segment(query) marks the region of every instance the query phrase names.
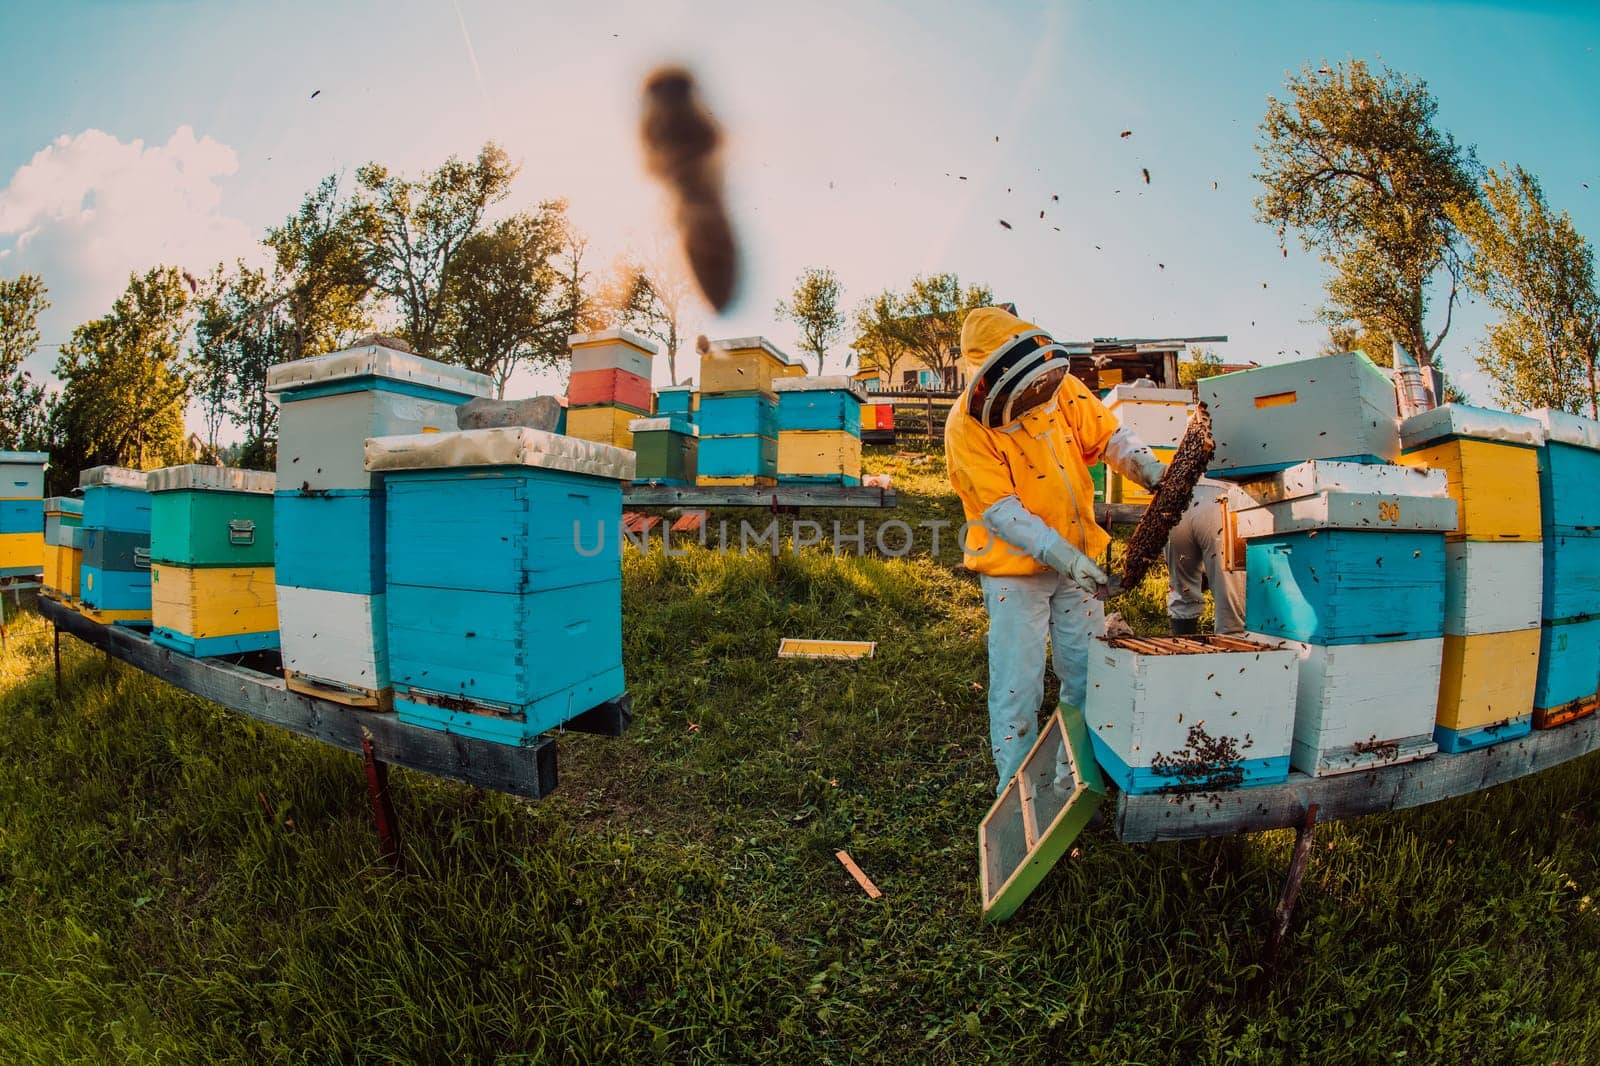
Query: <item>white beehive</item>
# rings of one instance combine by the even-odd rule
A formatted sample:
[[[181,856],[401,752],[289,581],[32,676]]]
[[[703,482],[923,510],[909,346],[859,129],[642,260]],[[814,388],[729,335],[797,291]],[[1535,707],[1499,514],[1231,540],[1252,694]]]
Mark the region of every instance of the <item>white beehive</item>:
[[[1186,430],[1195,397],[1188,389],[1172,389],[1123,383],[1112,388],[1104,399],[1105,404],[1121,426],[1138,436],[1144,443],[1156,447],[1176,447]]]
[[[389,688],[385,625],[385,597],[278,585],[276,589],[282,659],[286,673],[292,673],[302,684],[289,686],[311,691],[323,686],[348,689],[379,702],[381,692]]]
[[[1357,494],[1440,498],[1448,496],[1448,480],[1444,471],[1404,465],[1355,463],[1325,460],[1310,460],[1273,473],[1234,482],[1238,490],[1259,506],[1331,492]]]
[[[1544,546],[1541,542],[1503,542],[1463,541],[1446,545],[1445,633],[1452,635],[1467,636],[1538,629],[1541,623]]]
[[[576,334],[569,337],[568,342],[571,353],[571,369],[574,374],[595,371],[619,370],[642,378],[648,383],[652,372],[652,358],[659,348],[654,343],[626,329],[614,329],[604,331]]]
[[[1175,789],[1204,791],[1241,784],[1262,784],[1287,778],[1299,669],[1294,651],[1230,637],[1193,637],[1185,638],[1108,638],[1091,644],[1084,715],[1102,769],[1127,793],[1148,793]]]
[[[1437,751],[1433,733],[1444,640],[1440,638],[1326,646],[1250,634],[1251,639],[1293,650],[1299,665],[1291,760],[1293,768],[1310,775],[1330,775],[1422,758]]]

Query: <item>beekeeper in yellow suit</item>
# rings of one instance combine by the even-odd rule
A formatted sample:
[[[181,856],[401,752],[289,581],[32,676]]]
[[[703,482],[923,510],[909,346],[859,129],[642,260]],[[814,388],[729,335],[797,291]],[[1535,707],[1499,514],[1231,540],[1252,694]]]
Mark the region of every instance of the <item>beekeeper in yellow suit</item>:
[[[1085,693],[1089,641],[1104,631],[1103,603],[1097,598],[1108,578],[1096,562],[1111,539],[1094,521],[1094,489],[1088,466],[1101,461],[1144,489],[1153,489],[1165,469],[1153,452],[1119,422],[1068,369],[1069,353],[1037,327],[996,306],[971,311],[962,326],[961,353],[967,383],[948,416],[945,438],[949,476],[967,517],[963,562],[979,575],[988,616],[990,738],[1001,790],[1011,778],[1034,742],[1043,695],[1047,638],[1065,702],[1082,709]]]

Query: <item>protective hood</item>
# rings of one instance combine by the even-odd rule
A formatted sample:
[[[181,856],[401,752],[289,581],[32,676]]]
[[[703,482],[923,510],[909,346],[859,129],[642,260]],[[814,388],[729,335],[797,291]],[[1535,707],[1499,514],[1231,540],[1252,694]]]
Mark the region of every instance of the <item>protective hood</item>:
[[[961,341],[962,355],[968,378],[964,403],[969,415],[984,426],[995,430],[1016,421],[1026,412],[1053,401],[1069,370],[1069,350],[1053,342],[1047,333],[998,307],[983,307],[970,312],[963,325]]]

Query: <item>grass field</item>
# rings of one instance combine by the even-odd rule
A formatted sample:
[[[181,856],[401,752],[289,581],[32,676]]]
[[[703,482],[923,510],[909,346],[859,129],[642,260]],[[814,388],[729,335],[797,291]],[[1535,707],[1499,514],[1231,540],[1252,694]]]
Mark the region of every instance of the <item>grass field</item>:
[[[993,795],[984,706],[983,614],[975,584],[942,559],[857,560],[824,553],[663,556],[625,557],[626,666],[640,717],[626,739],[563,738],[559,793],[534,805],[397,770],[392,779],[405,830],[405,876],[380,864],[357,759],[235,716],[65,640],[66,698],[53,697],[47,630],[34,618],[16,623],[0,677],[0,1063],[113,1062],[1301,1062],[1590,1063],[1599,1061],[1600,762],[1591,759],[1457,802],[1321,828],[1283,966],[1266,976],[1257,960],[1292,838],[1288,832],[1193,844],[1122,846],[1093,829],[1012,922],[992,928],[979,919],[975,827]],[[954,516],[938,462],[874,457],[901,481],[904,520]],[[775,660],[780,636],[876,639],[877,658],[849,664]],[[1140,628],[1160,626],[1159,575],[1122,605]],[[869,901],[833,858],[844,847],[885,892]]]

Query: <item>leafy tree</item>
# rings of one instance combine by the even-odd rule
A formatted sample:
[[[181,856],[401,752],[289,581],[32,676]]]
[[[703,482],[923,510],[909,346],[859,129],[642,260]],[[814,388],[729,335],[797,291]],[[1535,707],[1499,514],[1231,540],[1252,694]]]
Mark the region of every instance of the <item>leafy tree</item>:
[[[897,366],[910,352],[897,327],[901,298],[891,290],[887,289],[859,304],[853,314],[855,339],[850,346],[854,349],[861,370],[876,371],[889,387],[894,387],[894,376]]]
[[[42,444],[45,433],[45,391],[23,367],[23,362],[36,351],[40,338],[37,319],[50,306],[46,288],[38,275],[24,273],[13,279],[0,278],[0,449],[34,448]]]
[[[1456,218],[1474,248],[1466,282],[1501,315],[1489,328],[1476,361],[1493,381],[1496,401],[1512,409],[1554,407],[1576,413],[1585,408],[1597,418],[1597,350],[1600,346],[1600,295],[1596,292],[1593,251],[1564,211],[1558,216],[1549,208],[1538,180],[1519,166],[1501,173],[1491,169],[1483,182],[1483,198],[1457,207]]]
[[[1178,366],[1178,380],[1180,387],[1193,389],[1198,381],[1222,373],[1222,360],[1213,348],[1192,348],[1190,359],[1180,362]]]
[[[541,204],[536,213],[518,213],[468,237],[462,244],[446,280],[444,321],[445,359],[493,377],[502,397],[511,374],[523,363],[554,364],[566,350],[566,340],[573,331],[574,305],[558,261],[566,242],[565,203],[554,201]]]
[[[774,313],[777,318],[792,321],[801,331],[800,349],[817,359],[817,374],[822,373],[828,347],[837,340],[845,325],[845,317],[839,306],[841,286],[836,274],[831,269],[812,267],[802,273],[790,298],[778,301]]]
[[[1288,99],[1269,98],[1259,145],[1263,194],[1255,201],[1259,219],[1277,227],[1280,236],[1293,227],[1306,249],[1318,251],[1333,270],[1323,317],[1333,325],[1353,323],[1370,332],[1390,335],[1430,366],[1450,326],[1463,266],[1451,209],[1476,198],[1474,153],[1435,125],[1437,106],[1425,83],[1355,60],[1335,68],[1306,69],[1287,80]],[[1429,285],[1440,276],[1448,288],[1443,322],[1431,336],[1426,323]]]
[[[417,181],[393,174],[378,162],[357,169],[356,232],[364,248],[367,271],[376,289],[396,303],[405,337],[420,354],[433,355],[442,349],[447,280],[456,254],[480,226],[488,209],[505,198],[517,170],[505,152],[491,141],[482,148],[474,161],[463,161],[452,155],[442,166]]]
[[[241,260],[231,275],[219,264],[196,303],[195,344],[191,352],[194,391],[200,401],[205,420],[209,450],[220,454],[218,435],[223,424],[230,424],[244,431],[243,457],[250,465],[269,466],[274,460],[278,408],[267,399],[265,384],[268,368],[291,358],[300,328],[288,312],[288,301],[274,301],[275,290],[294,290],[261,270],[248,267]]]
[[[189,324],[189,292],[176,268],[158,267],[131,278],[107,315],[79,326],[61,351],[55,371],[63,386],[50,412],[55,462],[68,472],[99,464],[115,464],[144,469],[187,460],[189,450],[183,424],[189,380],[180,347]]]
[[[1377,366],[1388,368],[1393,366],[1392,338],[1380,331],[1365,330],[1355,323],[1329,323],[1329,342],[1324,346],[1322,354],[1333,355],[1360,350]]]
[[[914,277],[908,290],[900,299],[894,326],[895,333],[910,353],[947,382],[957,378],[961,327],[969,311],[993,303],[993,294],[985,285],[963,286],[955,273]]]
[[[624,257],[616,262],[599,298],[607,320],[616,327],[629,329],[660,344],[667,357],[670,383],[677,384],[676,365],[677,352],[690,331],[686,317],[695,306],[696,291],[680,261],[658,248],[645,261]]]
[[[342,199],[338,176],[331,175],[305,196],[298,210],[277,227],[270,229],[263,242],[274,256],[273,298],[261,307],[262,313],[281,307],[289,321],[285,359],[293,360],[338,350],[342,343],[372,329],[369,300],[374,285],[366,258],[371,218],[365,210]]]

